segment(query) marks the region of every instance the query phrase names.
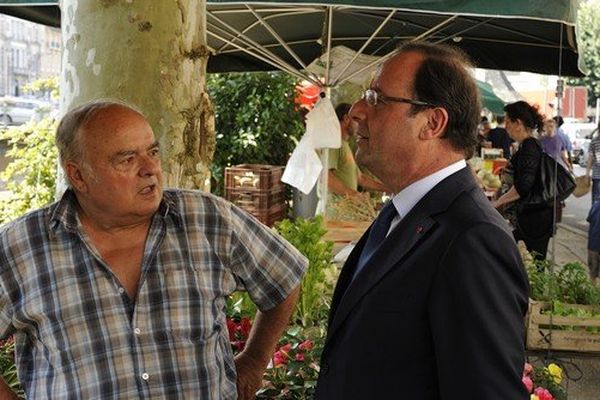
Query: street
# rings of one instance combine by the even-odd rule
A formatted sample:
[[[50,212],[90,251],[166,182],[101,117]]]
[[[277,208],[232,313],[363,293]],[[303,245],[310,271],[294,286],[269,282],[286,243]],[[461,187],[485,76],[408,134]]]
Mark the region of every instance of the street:
[[[582,231],[587,235],[588,228],[588,224],[586,220],[587,215],[591,206],[591,192],[589,192],[584,196],[577,198],[572,195],[566,200],[566,208],[563,210],[562,223],[568,227]],[[574,170],[575,176],[580,176],[585,174],[585,168],[575,165]]]

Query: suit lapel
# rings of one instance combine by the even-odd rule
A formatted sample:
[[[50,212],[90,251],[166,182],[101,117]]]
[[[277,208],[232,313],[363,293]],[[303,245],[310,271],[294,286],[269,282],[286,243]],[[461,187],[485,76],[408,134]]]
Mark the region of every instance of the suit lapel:
[[[351,253],[341,272],[332,302],[327,341],[331,338],[352,310],[370,290],[394,268],[402,268],[402,265],[397,265],[414,247],[422,241],[426,241],[429,232],[435,228],[436,222],[433,216],[446,210],[458,195],[466,189],[477,187],[468,167],[453,174],[438,184],[403,218],[373,255],[355,280],[352,280],[358,259],[366,241],[370,228],[363,235]]]

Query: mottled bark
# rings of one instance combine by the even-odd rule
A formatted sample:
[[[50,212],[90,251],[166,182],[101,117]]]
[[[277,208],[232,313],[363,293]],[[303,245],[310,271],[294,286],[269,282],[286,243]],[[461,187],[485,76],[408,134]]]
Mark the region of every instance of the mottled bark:
[[[65,111],[86,101],[99,98],[116,98],[137,106],[147,117],[161,145],[166,186],[209,190],[209,170],[215,146],[213,109],[205,90],[205,77],[208,52],[206,47],[205,24],[205,0],[61,0],[64,50],[61,83],[61,109]]]

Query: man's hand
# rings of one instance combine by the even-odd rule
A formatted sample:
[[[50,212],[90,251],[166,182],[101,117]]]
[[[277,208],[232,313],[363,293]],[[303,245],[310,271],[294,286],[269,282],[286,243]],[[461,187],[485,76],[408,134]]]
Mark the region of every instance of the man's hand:
[[[235,362],[237,374],[237,384],[238,400],[251,400],[255,399],[256,392],[262,386],[262,378],[265,368],[263,363],[242,352],[235,357]]]
[[[0,376],[0,400],[18,400],[19,398],[16,393],[15,394]]]

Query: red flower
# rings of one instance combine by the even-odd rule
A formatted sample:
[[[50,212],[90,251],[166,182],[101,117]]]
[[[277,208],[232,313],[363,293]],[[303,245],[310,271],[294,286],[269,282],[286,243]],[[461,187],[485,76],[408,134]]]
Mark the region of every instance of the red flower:
[[[538,396],[539,400],[554,400],[554,398],[550,392],[546,389],[541,387],[537,387],[534,391],[534,394]]]
[[[243,336],[246,340],[249,336],[252,325],[251,320],[247,317],[245,317],[241,319],[239,327],[240,331]]]
[[[226,322],[229,335],[229,340],[230,342],[234,341],[235,337],[235,333],[237,328],[237,324],[232,319],[228,318],[227,317]]]
[[[291,349],[291,347],[292,345],[288,343],[287,345],[281,346],[279,350],[285,354],[287,356]]]
[[[302,350],[307,351],[311,350],[314,346],[314,343],[310,340],[305,340],[298,345],[298,349]]]
[[[287,361],[287,356],[283,353],[281,351],[277,351],[274,353],[273,360],[274,366],[277,367],[281,366],[286,365]]]
[[[533,370],[533,366],[529,363],[526,362],[524,365],[524,369],[523,376],[528,376]]]
[[[305,359],[305,357],[303,353],[297,353],[295,358],[297,362],[298,361],[303,362]]]
[[[528,376],[523,376],[522,381],[525,386],[527,389],[528,393],[531,393],[533,389],[533,383],[532,379]]]

